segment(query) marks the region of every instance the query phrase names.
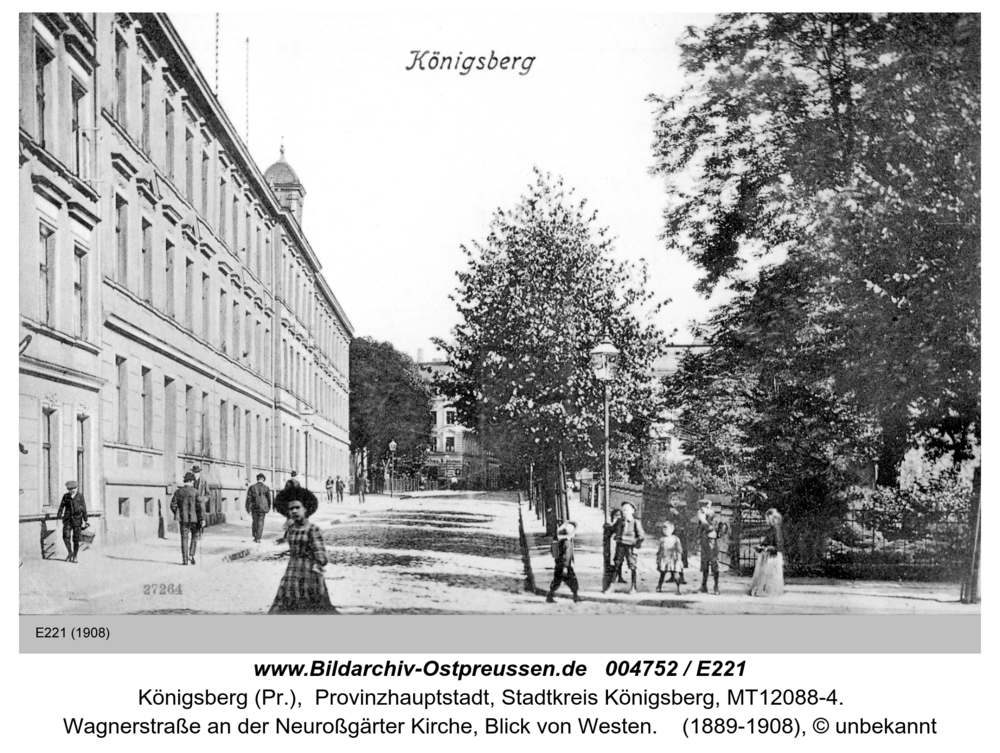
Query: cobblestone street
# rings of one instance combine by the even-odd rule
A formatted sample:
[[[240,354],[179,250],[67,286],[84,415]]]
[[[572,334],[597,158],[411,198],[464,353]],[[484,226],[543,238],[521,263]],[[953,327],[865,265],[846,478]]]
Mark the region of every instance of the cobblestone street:
[[[977,614],[980,606],[959,604],[955,584],[792,579],[784,596],[771,600],[747,596],[748,579],[722,572],[721,596],[697,594],[698,558],[693,556],[682,595],[655,593],[655,541],[642,548],[639,559],[639,593],[630,596],[621,584],[607,594],[601,594],[600,511],[575,504],[572,513],[580,524],[576,565],[583,601],[573,604],[564,585],[557,594],[557,604],[545,604],[544,594],[552,575],[552,562],[542,524],[526,506],[522,509],[536,591],[527,593],[519,536],[517,495],[447,494],[440,496],[370,497],[363,507],[350,497],[342,506],[323,502],[313,519],[323,530],[330,562],[325,573],[332,602],[345,614],[919,614]],[[76,566],[58,559],[26,562],[21,569],[21,614],[266,614],[287,563],[287,547],[277,543],[283,519],[271,513],[262,544],[251,542],[248,521],[235,520],[205,531],[197,567],[181,567],[178,534],[136,544],[84,552]]]

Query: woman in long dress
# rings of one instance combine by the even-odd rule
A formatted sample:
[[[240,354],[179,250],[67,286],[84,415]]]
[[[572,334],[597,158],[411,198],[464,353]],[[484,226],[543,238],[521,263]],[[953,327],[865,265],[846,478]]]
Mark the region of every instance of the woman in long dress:
[[[271,614],[295,613],[337,613],[330,600],[324,577],[324,569],[328,561],[320,527],[308,520],[318,507],[318,501],[313,493],[290,481],[276,496],[274,508],[288,518],[284,536],[289,546],[290,559],[270,611]]]
[[[750,589],[750,596],[777,596],[782,594],[784,590],[783,563],[783,540],[781,528],[782,516],[776,509],[772,508],[766,514],[768,528],[758,548],[758,557]]]

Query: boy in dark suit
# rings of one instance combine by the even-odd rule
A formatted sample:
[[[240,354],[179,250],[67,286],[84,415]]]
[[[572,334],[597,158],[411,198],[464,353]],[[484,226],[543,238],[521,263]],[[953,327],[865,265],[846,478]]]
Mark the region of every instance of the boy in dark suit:
[[[66,482],[67,491],[63,496],[57,512],[57,519],[62,520],[62,535],[68,554],[66,561],[76,563],[79,550],[81,531],[88,527],[86,503],[83,495],[78,489],[78,483],[74,480]]]

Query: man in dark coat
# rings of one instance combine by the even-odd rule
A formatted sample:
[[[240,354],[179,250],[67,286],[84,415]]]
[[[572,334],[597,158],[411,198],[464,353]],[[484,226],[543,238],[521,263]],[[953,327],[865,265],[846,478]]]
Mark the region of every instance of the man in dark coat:
[[[336,477],[335,486],[337,503],[343,503],[344,499],[344,493],[346,485],[343,479],[339,475]]]
[[[573,567],[574,559],[574,540],[576,529],[576,522],[568,521],[558,529],[556,539],[553,543],[552,549],[555,560],[554,576],[546,599],[547,603],[555,603],[554,594],[564,580],[571,589],[574,602],[581,601],[578,592],[578,581]]]
[[[81,533],[84,528],[89,527],[85,500],[83,495],[78,489],[78,484],[74,479],[66,483],[67,492],[63,496],[56,517],[62,521],[62,536],[68,553],[67,562],[77,562]]]
[[[257,476],[257,482],[249,487],[246,502],[246,511],[252,515],[252,533],[254,542],[260,543],[262,536],[265,516],[271,510],[271,491],[265,483],[265,475],[260,472]]]
[[[724,528],[719,520],[710,500],[700,500],[705,506],[698,512],[702,583],[699,593],[708,593],[707,583],[710,572],[713,578],[713,594],[719,595],[719,539],[724,533]]]
[[[204,505],[194,486],[196,480],[193,472],[187,472],[184,477],[184,485],[176,490],[171,501],[170,508],[179,524],[181,536],[182,557],[184,566],[189,563],[194,565],[198,539],[205,524],[205,512]]]
[[[194,476],[194,488],[203,506],[204,511],[207,515],[211,510],[211,497],[208,482],[202,475],[202,468],[198,465],[193,465],[191,472]]]

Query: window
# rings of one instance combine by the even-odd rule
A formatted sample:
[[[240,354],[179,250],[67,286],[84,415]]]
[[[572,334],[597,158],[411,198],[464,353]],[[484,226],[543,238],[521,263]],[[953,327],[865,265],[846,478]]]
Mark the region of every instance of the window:
[[[88,436],[88,420],[87,416],[82,415],[77,416],[76,447],[76,479],[81,490],[85,489],[87,485],[87,456]]]
[[[190,259],[186,259],[184,284],[185,302],[185,324],[189,329],[193,330],[194,326],[194,303],[193,299],[194,293],[194,262]]]
[[[262,417],[257,413],[256,418],[255,461],[259,467],[262,465]]]
[[[271,267],[272,263],[271,254],[271,242],[270,237],[265,237],[265,269],[267,278],[265,282],[270,284],[271,278]]]
[[[53,448],[54,430],[56,425],[55,410],[51,408],[44,408],[42,414],[42,434],[41,438],[42,456],[42,505],[53,505],[57,492],[57,473],[56,462],[57,454]]]
[[[241,434],[240,430],[241,426],[241,413],[239,407],[235,405],[233,407],[233,432],[234,458],[238,461],[240,457],[241,439]]]
[[[220,303],[219,312],[219,332],[220,348],[222,353],[227,353],[227,330],[226,321],[228,312],[227,297],[225,289],[221,289],[219,299]]]
[[[142,229],[142,245],[141,249],[143,274],[142,277],[142,286],[141,297],[147,303],[152,304],[153,272],[152,231],[152,224],[143,218],[141,225]]]
[[[251,215],[248,206],[245,215],[245,249],[246,253],[245,258],[245,262],[248,268],[252,266],[251,261],[251,242],[252,234]]]
[[[185,191],[188,202],[194,203],[193,187],[194,175],[193,155],[194,143],[194,138],[193,134],[189,129],[185,129]]]
[[[253,355],[253,337],[251,311],[247,310],[244,315],[244,334],[245,352],[244,354],[248,363],[252,361]]]
[[[114,75],[115,97],[115,117],[122,126],[126,126],[127,92],[127,46],[123,38],[116,35],[115,40],[115,56]]]
[[[173,243],[169,240],[165,240],[165,282],[166,304],[166,314],[176,320],[175,286],[174,265],[174,256],[175,252]]]
[[[74,296],[74,334],[81,339],[86,340],[88,332],[87,255],[86,249],[76,245],[74,255],[74,282],[73,286]]]
[[[142,408],[143,432],[143,445],[146,447],[153,447],[153,405],[151,368],[142,367],[141,372],[142,381],[141,386],[142,392],[141,396]]]
[[[46,146],[47,124],[46,102],[48,94],[49,64],[53,59],[53,54],[41,40],[36,37],[35,58],[35,87],[36,109],[36,135],[38,143],[44,148]]]
[[[209,157],[207,152],[203,152],[202,156],[201,171],[201,214],[206,220],[208,219],[209,179]]]
[[[456,422],[456,411],[452,410],[448,410],[446,413],[446,425],[454,425]]]
[[[263,351],[262,332],[262,327],[261,322],[258,320],[254,322],[255,331],[255,335],[254,339],[255,343],[254,350],[254,356],[258,372],[263,371],[263,362],[262,355]]]
[[[118,498],[118,512],[121,517],[129,517],[130,513],[130,504],[128,498]]]
[[[74,172],[77,176],[83,176],[85,156],[85,144],[87,143],[82,130],[82,102],[86,92],[83,86],[74,78],[71,83],[71,133],[73,154],[72,165]]]
[[[128,442],[128,377],[127,362],[125,358],[118,356],[116,360],[117,377],[116,381],[117,415],[117,441],[124,444]]]
[[[242,352],[240,346],[240,340],[241,320],[239,303],[234,300],[232,308],[232,355],[234,359],[239,360],[242,356]]]
[[[436,437],[432,437],[430,441],[430,451],[433,452],[437,452],[437,439]]]
[[[195,394],[193,386],[187,385],[185,388],[185,419],[186,441],[186,452],[193,454],[195,451]]]
[[[455,437],[445,437],[445,452],[455,452]]]
[[[202,454],[207,455],[211,454],[209,399],[209,394],[203,391],[201,403],[201,450]]]
[[[264,452],[265,454],[263,458],[262,465],[271,465],[270,452],[271,441],[270,426],[270,420],[266,417],[264,420]]]
[[[261,368],[261,371],[267,373],[269,378],[271,378],[271,355],[270,328],[265,327],[263,342],[263,360]]]
[[[172,182],[175,177],[175,133],[174,110],[170,102],[165,100],[165,161],[166,175]]]
[[[224,240],[226,232],[227,188],[227,183],[224,179],[220,179],[219,186],[219,213],[217,229],[219,237]]]
[[[219,457],[223,460],[227,460],[228,446],[228,423],[229,419],[228,404],[227,400],[221,400],[220,405],[220,440]]]
[[[210,337],[210,279],[208,273],[202,273],[202,286],[201,290],[202,300],[202,334],[204,339],[208,341]]]
[[[239,228],[239,199],[235,194],[232,203],[232,240],[231,247],[234,253],[236,253],[245,261],[246,257],[244,251],[240,249],[239,244],[238,232]]]
[[[259,280],[263,280],[262,271],[262,254],[263,250],[262,237],[262,231],[260,226],[258,225],[255,230],[256,242],[256,250],[255,254],[256,258],[256,275]]]
[[[39,294],[40,310],[39,321],[50,326],[54,325],[55,305],[55,234],[53,229],[44,223],[39,224]]]
[[[148,516],[152,516],[154,513],[154,498],[146,497],[144,500],[144,513]]]
[[[151,77],[145,68],[141,68],[141,125],[140,146],[143,152],[148,155],[150,150],[150,137]]]
[[[120,195],[116,195],[115,235],[117,258],[117,282],[121,285],[127,287],[128,271],[128,204]]]

